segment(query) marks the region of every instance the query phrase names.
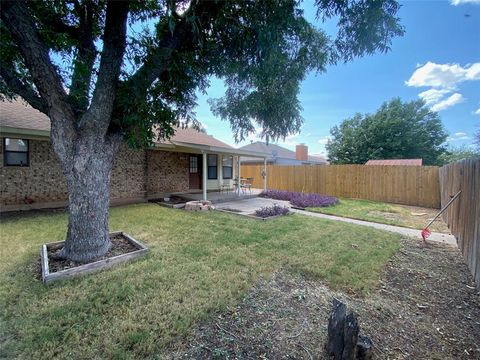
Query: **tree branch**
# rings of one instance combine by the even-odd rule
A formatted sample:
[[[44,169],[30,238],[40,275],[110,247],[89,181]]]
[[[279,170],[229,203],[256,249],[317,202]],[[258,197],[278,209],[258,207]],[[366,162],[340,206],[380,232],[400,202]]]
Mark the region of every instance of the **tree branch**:
[[[20,80],[20,76],[12,71],[3,66],[3,63],[0,63],[0,75],[3,80],[12,91],[21,97],[26,101],[34,108],[47,115],[48,117],[48,108],[46,102],[36,93],[32,87],[26,84]]]
[[[79,18],[79,32],[81,35],[79,41],[77,53],[74,63],[74,70],[73,70],[69,96],[76,105],[77,112],[84,112],[88,106],[88,97],[90,89],[93,67],[96,56],[96,49],[94,44],[93,29],[93,2],[87,1],[82,5],[76,4],[75,9]]]
[[[103,42],[103,49],[99,69],[99,73],[97,81],[97,85],[94,91],[90,107],[80,121],[79,127],[85,130],[89,129],[93,129],[100,134],[106,134],[111,116],[117,86],[123,60],[123,57],[126,45],[126,24],[128,15],[129,1],[124,1],[118,2],[112,1],[108,1],[107,5],[105,26]]]
[[[2,10],[0,14],[2,20],[18,47],[23,56],[25,63],[31,74],[35,85],[40,95],[46,103],[48,108],[48,114],[51,120],[51,135],[56,152],[62,161],[67,161],[72,152],[72,139],[76,138],[76,133],[74,125],[75,117],[73,110],[67,100],[67,96],[63,87],[61,79],[55,68],[51,62],[49,56],[49,49],[42,40],[36,29],[32,15],[29,10],[26,3],[22,1],[6,1],[2,3]]]
[[[50,107],[59,102],[63,105],[66,101],[66,94],[63,88],[61,79],[51,62],[49,56],[49,49],[47,48],[37,32],[30,13],[24,2],[12,1],[2,3],[1,18],[17,44],[41,96],[46,100]]]
[[[202,23],[208,23],[208,19],[214,16],[219,10],[222,4],[211,5],[208,0],[204,1],[200,0],[196,2],[192,1],[190,7],[179,19],[175,26],[173,33],[167,27],[163,36],[156,50],[151,53],[144,63],[130,79],[124,84],[128,88],[133,90],[137,96],[146,96],[146,93],[151,84],[167,71],[174,51],[187,44],[191,44],[193,39],[192,30],[192,25],[186,19],[195,14],[199,14]]]

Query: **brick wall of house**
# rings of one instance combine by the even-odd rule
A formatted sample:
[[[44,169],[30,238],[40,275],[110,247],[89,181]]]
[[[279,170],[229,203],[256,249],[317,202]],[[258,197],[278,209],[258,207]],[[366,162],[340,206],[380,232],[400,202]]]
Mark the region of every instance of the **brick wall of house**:
[[[1,156],[2,166],[0,170],[0,183],[1,205],[24,204],[25,196],[31,199],[35,202],[52,202],[63,201],[67,199],[68,195],[63,173],[49,141],[29,140],[29,167],[3,166],[3,141],[1,141],[2,145],[2,152]]]
[[[186,154],[158,151],[133,150],[123,145],[116,157],[110,180],[111,200],[144,198],[149,193],[158,193],[182,191],[188,190],[188,158]],[[59,163],[49,141],[43,140],[29,140],[29,146],[30,158],[28,167],[3,166],[3,151],[2,147],[3,141],[0,142],[0,158],[2,162],[0,169],[0,205],[23,205],[25,197],[32,199],[35,203],[45,203],[62,202],[68,200],[68,194],[63,174]],[[147,167],[147,161],[151,162]]]
[[[110,193],[111,199],[126,199],[141,198],[145,197],[146,189],[145,185],[146,163],[146,150],[134,150],[123,144],[116,156],[110,179]]]
[[[147,194],[151,196],[171,192],[177,192],[186,191],[189,189],[188,154],[184,153],[157,151],[147,151],[147,161],[148,165],[147,169],[146,184]]]

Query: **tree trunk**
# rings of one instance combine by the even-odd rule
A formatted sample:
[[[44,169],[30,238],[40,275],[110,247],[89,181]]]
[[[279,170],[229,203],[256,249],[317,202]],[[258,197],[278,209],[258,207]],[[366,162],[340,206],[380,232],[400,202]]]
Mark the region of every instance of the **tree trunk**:
[[[69,194],[69,219],[67,235],[64,247],[60,253],[60,257],[75,261],[86,262],[98,257],[105,255],[111,246],[108,224],[108,214],[110,197],[109,191],[110,175],[119,141],[111,139],[107,141],[94,137],[76,139],[73,156],[65,158],[62,162]]]

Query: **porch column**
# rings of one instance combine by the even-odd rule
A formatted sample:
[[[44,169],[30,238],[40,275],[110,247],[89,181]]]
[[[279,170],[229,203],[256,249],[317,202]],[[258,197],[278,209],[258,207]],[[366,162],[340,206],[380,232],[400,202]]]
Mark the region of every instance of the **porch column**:
[[[237,191],[239,196],[240,194],[241,189],[240,178],[241,178],[240,173],[240,156],[237,156]]]
[[[203,176],[202,182],[203,196],[203,200],[206,201],[207,199],[207,170],[208,172],[207,163],[207,155],[205,152],[202,154],[203,162],[203,167],[202,178]]]
[[[263,171],[263,191],[266,191],[267,189],[267,160],[268,159],[264,158]]]

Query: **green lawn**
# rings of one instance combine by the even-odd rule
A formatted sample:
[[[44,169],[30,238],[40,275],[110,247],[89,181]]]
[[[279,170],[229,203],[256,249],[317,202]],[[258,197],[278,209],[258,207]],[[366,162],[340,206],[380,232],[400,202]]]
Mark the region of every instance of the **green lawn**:
[[[261,276],[267,276],[277,269],[282,268],[316,279],[323,279],[334,289],[350,289],[364,294],[377,285],[379,276],[387,260],[399,247],[399,236],[370,228],[295,215],[264,222],[218,212],[192,213],[164,208],[150,203],[111,209],[111,230],[124,230],[149,246],[150,252],[146,258],[92,275],[45,286],[34,277],[39,265],[39,248],[42,243],[61,240],[65,234],[67,216],[63,214],[45,214],[2,219],[1,224],[0,249],[0,357],[37,359],[66,358],[116,358],[120,359],[159,358],[166,347],[181,336],[188,334],[194,323],[206,318],[212,313],[238,301]]]
[[[423,229],[432,218],[438,213],[438,209],[421,208],[373,201],[356,199],[340,199],[340,201],[336,206],[317,208],[309,208],[310,211],[368,221],[419,229]],[[429,229],[439,232],[449,232],[448,228],[444,222],[439,219]]]

